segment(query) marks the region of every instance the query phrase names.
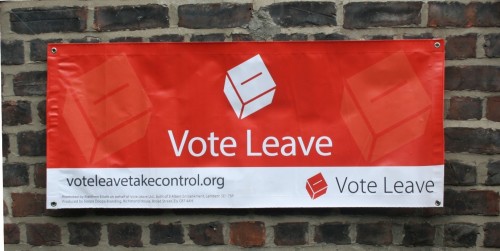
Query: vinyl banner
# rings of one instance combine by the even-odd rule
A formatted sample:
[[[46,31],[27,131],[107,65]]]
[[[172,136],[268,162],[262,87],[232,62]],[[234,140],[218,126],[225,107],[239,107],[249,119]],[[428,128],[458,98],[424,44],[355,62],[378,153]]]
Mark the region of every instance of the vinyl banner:
[[[47,208],[260,208],[283,207],[428,207],[443,206],[443,95],[444,49],[442,40],[408,40],[402,41],[282,42],[195,43],[53,44],[48,46],[47,126]]]

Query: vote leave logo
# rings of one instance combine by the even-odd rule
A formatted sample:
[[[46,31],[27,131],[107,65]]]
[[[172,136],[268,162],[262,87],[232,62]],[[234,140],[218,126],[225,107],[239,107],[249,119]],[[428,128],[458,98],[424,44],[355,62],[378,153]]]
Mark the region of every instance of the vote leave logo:
[[[228,71],[225,79],[224,92],[234,111],[239,119],[242,119],[271,104],[275,93],[276,85],[269,72],[260,55],[256,55]]]
[[[325,194],[326,194],[328,186],[325,179],[322,174],[323,173],[318,173],[308,179],[306,185],[306,189],[312,199],[315,199]]]

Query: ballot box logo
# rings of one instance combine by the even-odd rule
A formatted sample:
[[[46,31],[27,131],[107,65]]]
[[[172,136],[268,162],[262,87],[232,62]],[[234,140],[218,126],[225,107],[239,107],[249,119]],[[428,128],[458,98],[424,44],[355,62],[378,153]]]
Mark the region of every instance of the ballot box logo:
[[[376,161],[420,137],[424,134],[428,121],[432,104],[428,94],[419,79],[404,52],[397,52],[362,70],[356,74],[346,79],[341,104],[341,116],[363,156],[369,162]]]
[[[326,194],[328,186],[327,182],[326,181],[321,172],[307,179],[306,185],[306,189],[311,199],[316,199],[321,196],[325,194]]]
[[[88,163],[94,163],[103,159],[144,137],[150,120],[152,105],[144,90],[142,85],[125,55],[120,55],[111,58],[68,83],[66,87],[66,94],[64,106],[62,113],[70,131]]]
[[[229,70],[227,72],[225,79],[224,92],[228,100],[236,115],[239,119],[243,119],[267,106],[271,104],[276,90],[276,85],[261,56],[258,54]]]

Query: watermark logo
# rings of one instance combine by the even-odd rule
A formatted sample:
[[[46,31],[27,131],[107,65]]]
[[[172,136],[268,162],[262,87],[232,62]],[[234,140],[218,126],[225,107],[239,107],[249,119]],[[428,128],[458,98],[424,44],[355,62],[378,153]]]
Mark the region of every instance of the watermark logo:
[[[325,179],[322,174],[323,173],[319,173],[307,179],[306,188],[307,191],[312,199],[315,199],[325,194],[326,194],[328,186]]]
[[[224,87],[224,92],[234,111],[239,119],[242,119],[256,112],[272,103],[274,95],[276,89],[276,85],[269,72],[260,55],[256,55],[228,71],[226,75]]]

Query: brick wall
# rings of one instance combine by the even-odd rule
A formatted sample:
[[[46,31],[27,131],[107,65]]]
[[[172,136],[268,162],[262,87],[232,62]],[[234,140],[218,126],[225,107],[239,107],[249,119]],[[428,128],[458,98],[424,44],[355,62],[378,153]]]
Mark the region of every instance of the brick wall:
[[[500,247],[499,193],[500,187],[500,1],[377,1],[349,0],[297,2],[277,0],[194,1],[143,0],[105,1],[69,1],[46,0],[47,1],[4,2],[0,4],[1,12],[2,116],[5,242],[7,249],[16,250],[39,246],[47,250],[76,248],[96,247],[106,250],[111,246],[150,249],[161,247],[196,249],[204,246],[221,245],[226,248],[249,247],[274,248],[284,246],[296,248],[307,247],[320,249],[336,247],[419,246],[478,248],[483,247]],[[435,37],[446,38],[445,129],[446,146],[445,195],[444,208],[372,209],[337,208],[315,209],[178,210],[45,210],[45,138],[46,44],[50,42],[139,42],[180,41],[323,40],[415,39]]]

